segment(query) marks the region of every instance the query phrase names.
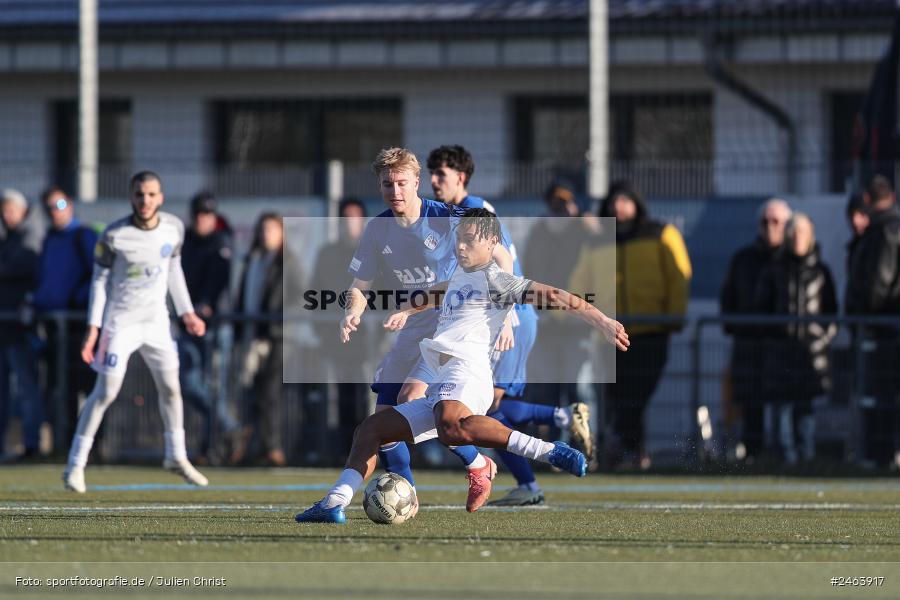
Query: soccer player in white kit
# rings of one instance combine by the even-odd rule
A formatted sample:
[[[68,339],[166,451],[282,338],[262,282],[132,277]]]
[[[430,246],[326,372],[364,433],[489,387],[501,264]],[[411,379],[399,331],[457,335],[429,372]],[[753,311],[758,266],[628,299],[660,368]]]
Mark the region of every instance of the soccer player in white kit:
[[[499,219],[485,208],[472,208],[465,212],[456,229],[457,266],[445,288],[446,292],[439,299],[436,286],[409,297],[412,308],[389,315],[384,326],[392,330],[402,329],[411,314],[441,306],[440,319],[433,338],[422,340],[419,345],[423,358],[437,375],[426,391],[426,396],[373,414],[358,427],[343,474],[323,499],[294,518],[301,523],[346,523],[344,508],[349,505],[354,493],[374,470],[378,448],[385,443],[400,441],[416,443],[436,438],[446,445],[473,445],[492,448],[503,448],[514,454],[547,463],[578,476],[586,475],[586,459],[582,453],[561,442],[550,443],[508,428],[497,420],[484,416],[493,403],[493,379],[490,356],[506,317],[515,304],[538,304],[567,310],[604,334],[605,339],[624,352],[630,343],[623,326],[588,303],[562,290],[507,273],[499,268],[492,258],[493,250],[500,238]],[[367,303],[361,294],[354,294],[347,311],[359,317]]]
[[[86,491],[84,471],[92,444],[105,412],[115,399],[122,386],[129,358],[133,352],[140,351],[151,373],[159,396],[159,406],[164,426],[165,450],[164,468],[183,477],[190,484],[206,487],[208,480],[187,461],[177,348],[170,327],[167,294],[171,295],[177,313],[191,335],[204,336],[206,324],[194,312],[181,267],[180,253],[184,238],[184,224],[174,215],[158,212],[164,201],[160,176],[147,170],[133,175],[129,185],[132,214],[113,223],[107,227],[97,244],[88,312],[88,330],[82,345],[81,356],[98,374],[94,388],[81,411],[63,479],[66,488],[81,493]]]

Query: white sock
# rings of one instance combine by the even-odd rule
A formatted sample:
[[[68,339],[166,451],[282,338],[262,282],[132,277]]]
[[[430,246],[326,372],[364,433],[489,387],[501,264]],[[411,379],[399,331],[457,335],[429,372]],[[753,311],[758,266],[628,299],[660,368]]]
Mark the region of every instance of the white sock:
[[[68,458],[68,466],[73,467],[84,468],[87,463],[89,454],[95,439],[91,436],[79,435],[75,435],[70,450]]]
[[[527,490],[531,492],[536,492],[540,491],[540,486],[535,482],[528,483],[517,486],[522,489]]]
[[[568,428],[572,421],[572,410],[568,407],[556,407],[554,411],[554,422],[557,427],[563,429]]]
[[[339,505],[346,506],[350,504],[353,496],[356,491],[363,484],[363,477],[360,473],[353,469],[345,469],[341,474],[339,478],[321,503],[322,508],[332,508]]]
[[[185,438],[185,433],[184,429],[177,429],[179,430],[167,431],[164,433],[165,445],[165,458],[178,461],[187,460],[187,456]]]
[[[548,462],[548,455],[554,448],[553,444],[546,442],[542,440],[514,430],[511,434],[508,441],[507,450],[512,453],[527,458],[543,462]]]
[[[465,467],[469,470],[479,469],[485,467],[487,463],[485,457],[479,452],[474,461]]]

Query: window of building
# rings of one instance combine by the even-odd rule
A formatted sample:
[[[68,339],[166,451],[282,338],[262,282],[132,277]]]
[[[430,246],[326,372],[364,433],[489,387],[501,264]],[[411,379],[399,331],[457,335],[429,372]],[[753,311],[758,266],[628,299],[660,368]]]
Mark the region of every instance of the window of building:
[[[710,94],[642,95],[613,95],[610,100],[610,180],[626,179],[632,181],[648,196],[668,197],[707,196],[713,192],[712,162],[713,154],[712,98]]]
[[[131,102],[126,99],[104,99],[99,102],[98,195],[102,197],[119,197],[126,193],[127,183],[132,171],[132,125]],[[78,143],[78,109],[77,100],[58,100],[52,104],[54,161],[50,175],[52,181],[71,193],[77,193]]]
[[[555,97],[522,97],[514,99],[513,115],[514,121],[514,156],[516,160],[506,178],[508,195],[540,195],[551,182],[561,179],[567,180],[581,192],[585,189],[585,164],[589,141],[589,115],[588,98],[584,96],[559,96]]]
[[[610,159],[610,180],[630,179],[647,194],[655,196],[705,196],[712,192],[713,129],[712,124],[712,98],[710,94],[661,95],[657,94],[627,95],[613,94],[610,99],[609,141]],[[515,126],[515,156],[524,169],[544,171],[544,178],[565,177],[584,190],[589,129],[588,100],[586,96],[516,98],[514,102]]]
[[[330,160],[341,160],[350,174],[370,163],[380,148],[402,144],[402,105],[398,99],[317,100],[282,100],[218,101],[213,104],[213,154],[217,166],[216,187],[220,194],[261,195],[299,195],[320,194],[325,191],[324,168]]]
[[[847,183],[852,174],[853,164],[853,137],[854,125],[857,114],[861,108],[866,94],[859,91],[833,92],[829,97],[830,110],[829,115],[830,122],[827,126],[830,133],[830,157],[825,159],[830,163],[829,176],[829,191],[834,192],[845,192]]]

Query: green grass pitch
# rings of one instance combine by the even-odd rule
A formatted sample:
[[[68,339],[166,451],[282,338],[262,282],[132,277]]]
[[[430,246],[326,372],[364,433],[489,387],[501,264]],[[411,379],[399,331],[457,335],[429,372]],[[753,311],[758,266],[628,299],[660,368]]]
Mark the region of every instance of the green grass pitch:
[[[357,496],[345,526],[296,524],[292,516],[322,496],[339,471],[304,469],[265,470],[209,469],[210,489],[190,489],[158,467],[100,467],[87,469],[88,493],[82,496],[62,490],[59,465],[3,467],[0,471],[0,597],[22,589],[13,579],[20,573],[71,572],[140,573],[149,577],[178,572],[231,578],[230,588],[202,587],[205,597],[241,596],[240,590],[267,589],[266,597],[311,597],[391,596],[398,586],[406,592],[430,590],[424,597],[442,597],[441,584],[495,586],[494,598],[516,589],[516,597],[623,597],[642,589],[640,597],[679,597],[684,591],[703,598],[705,586],[718,585],[707,597],[756,597],[767,584],[792,597],[845,597],[854,592],[871,597],[898,597],[900,588],[900,479],[825,480],[730,477],[591,476],[581,479],[542,472],[548,505],[541,508],[463,510],[466,490],[463,472],[417,472],[421,509],[418,518],[398,526],[379,526],[366,519]],[[825,577],[884,576],[886,581],[865,591],[828,585]],[[507,475],[495,482],[495,498],[513,483]],[[67,593],[91,597],[91,589],[77,588]],[[141,591],[158,598],[163,585]],[[44,587],[30,593],[59,594]]]

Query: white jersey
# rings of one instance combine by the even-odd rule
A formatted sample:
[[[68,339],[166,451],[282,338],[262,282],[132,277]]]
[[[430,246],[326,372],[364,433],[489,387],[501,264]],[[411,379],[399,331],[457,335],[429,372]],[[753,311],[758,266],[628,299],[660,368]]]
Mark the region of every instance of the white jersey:
[[[526,292],[530,289],[533,281],[504,272],[495,262],[491,261],[487,265],[470,271],[457,267],[448,283],[447,292],[443,300],[439,322],[434,337],[421,341],[420,346],[424,358],[435,370],[438,364],[437,355],[441,353],[466,360],[489,363],[492,350],[509,311],[518,303],[524,302]]]
[[[154,229],[146,230],[136,227],[132,222],[131,216],[120,219],[107,227],[97,244],[95,251],[95,262],[88,313],[88,325],[117,328],[137,323],[168,319],[167,292],[171,292],[174,305],[179,316],[193,311],[180,262],[180,253],[184,238],[184,224],[172,214],[159,212],[159,224]]]

